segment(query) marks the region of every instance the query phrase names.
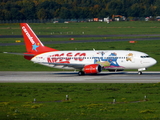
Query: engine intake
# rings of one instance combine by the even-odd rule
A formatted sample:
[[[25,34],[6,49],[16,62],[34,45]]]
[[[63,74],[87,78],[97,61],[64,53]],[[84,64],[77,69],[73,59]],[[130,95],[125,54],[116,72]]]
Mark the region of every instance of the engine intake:
[[[92,65],[88,65],[84,66],[83,71],[87,74],[96,74],[102,71],[102,67],[98,64],[90,64]]]

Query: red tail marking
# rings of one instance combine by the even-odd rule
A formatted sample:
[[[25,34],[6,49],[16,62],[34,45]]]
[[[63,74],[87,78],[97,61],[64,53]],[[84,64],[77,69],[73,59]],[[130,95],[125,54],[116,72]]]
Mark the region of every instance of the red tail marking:
[[[32,30],[28,24],[26,23],[20,23],[21,29],[22,29],[22,33],[24,38],[25,43],[27,52],[30,53],[38,54],[48,52],[54,51],[58,51],[58,50],[47,47],[43,45],[43,44]]]

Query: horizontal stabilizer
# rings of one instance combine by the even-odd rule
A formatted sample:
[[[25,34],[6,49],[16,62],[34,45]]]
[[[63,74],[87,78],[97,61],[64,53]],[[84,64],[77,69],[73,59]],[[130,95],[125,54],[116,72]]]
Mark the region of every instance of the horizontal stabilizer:
[[[11,54],[19,55],[30,56],[35,56],[35,54],[23,53],[14,53],[8,52],[4,52],[2,53]]]

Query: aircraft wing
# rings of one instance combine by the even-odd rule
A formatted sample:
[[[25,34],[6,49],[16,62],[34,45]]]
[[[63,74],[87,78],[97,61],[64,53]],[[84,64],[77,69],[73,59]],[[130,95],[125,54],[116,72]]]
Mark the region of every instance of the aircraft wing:
[[[4,53],[11,54],[20,55],[31,56],[35,56],[35,54],[23,53],[14,53],[6,52],[2,52]]]
[[[86,65],[84,64],[77,64],[63,63],[54,63],[42,62],[42,64],[51,64],[55,66],[53,67],[58,66],[62,66],[62,68],[65,67],[72,67],[76,69],[81,69]]]

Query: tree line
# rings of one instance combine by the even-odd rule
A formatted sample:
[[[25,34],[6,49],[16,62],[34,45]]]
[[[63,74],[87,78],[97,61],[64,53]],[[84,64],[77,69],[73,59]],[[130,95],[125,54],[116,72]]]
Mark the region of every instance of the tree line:
[[[0,0],[0,20],[30,20],[37,19],[41,20],[46,19],[51,19],[55,18],[64,19],[76,19],[95,18],[105,18],[109,16],[116,15],[121,15],[127,17],[142,17],[155,16],[159,16],[160,14],[160,0]]]

